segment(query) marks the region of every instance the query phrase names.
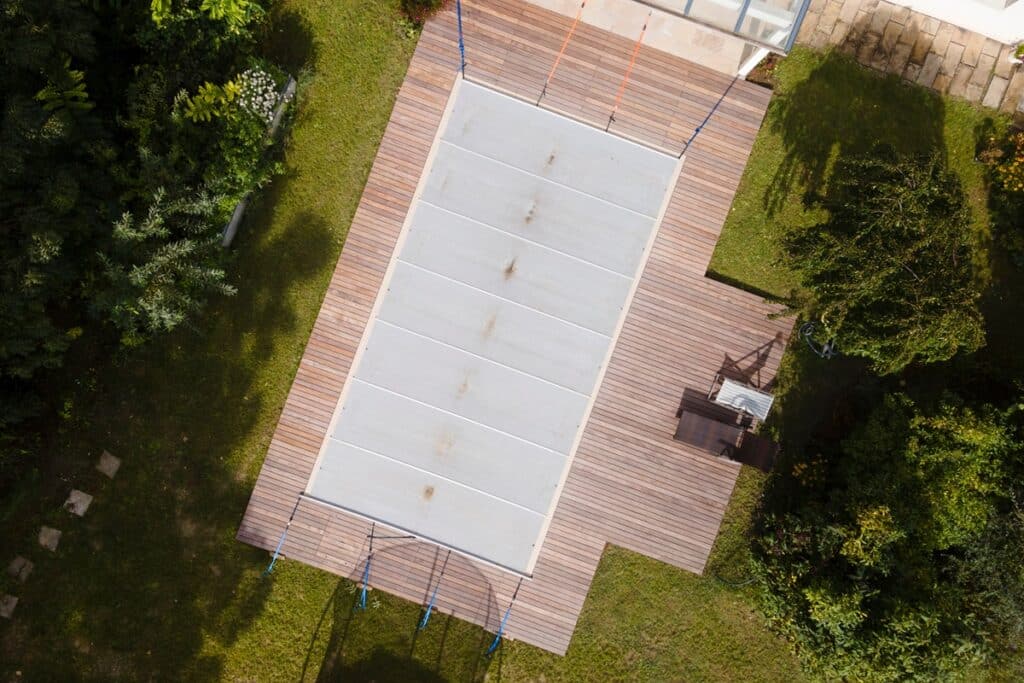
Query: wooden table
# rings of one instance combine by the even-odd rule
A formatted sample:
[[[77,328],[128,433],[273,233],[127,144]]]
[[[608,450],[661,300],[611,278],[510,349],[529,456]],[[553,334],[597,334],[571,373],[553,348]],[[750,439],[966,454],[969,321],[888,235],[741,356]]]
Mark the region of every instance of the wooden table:
[[[744,430],[737,425],[729,424],[689,411],[683,411],[674,438],[717,455],[727,455],[732,456],[739,442]]]

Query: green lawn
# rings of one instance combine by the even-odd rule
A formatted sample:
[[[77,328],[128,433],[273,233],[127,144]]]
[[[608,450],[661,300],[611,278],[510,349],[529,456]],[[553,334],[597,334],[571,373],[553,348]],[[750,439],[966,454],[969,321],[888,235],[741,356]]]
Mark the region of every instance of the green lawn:
[[[260,577],[269,555],[235,541],[234,536],[353,214],[415,41],[398,11],[399,0],[294,0],[283,3],[268,50],[292,70],[302,70],[299,111],[286,156],[286,171],[260,200],[239,234],[231,272],[240,294],[214,304],[198,329],[181,331],[132,357],[98,364],[84,342],[68,365],[62,414],[40,443],[41,466],[0,509],[5,562],[20,552],[37,564],[25,585],[2,577],[2,589],[20,596],[14,621],[0,624],[0,678],[34,681],[107,680],[470,680],[488,675],[491,680],[796,680],[799,675],[785,645],[763,629],[747,592],[613,548],[605,554],[568,657],[557,658],[520,643],[510,644],[489,661],[480,657],[491,637],[472,625],[438,616],[424,633],[414,634],[420,607],[376,592],[368,611],[352,615],[353,584],[284,559],[270,579]],[[759,487],[756,473],[744,477],[715,558],[717,572],[731,581],[743,581],[743,531]],[[59,507],[72,485],[97,496],[84,519],[73,518]],[[65,533],[53,557],[34,543],[39,524],[55,525]],[[123,458],[121,471],[112,483],[92,470],[104,448]]]
[[[741,183],[740,189],[709,268],[716,277],[760,293],[784,297],[797,284],[792,274],[778,264],[779,240],[788,228],[814,225],[823,218],[822,211],[805,201],[826,186],[829,171],[837,156],[867,151],[876,143],[890,144],[902,152],[913,153],[942,150],[951,169],[959,175],[972,207],[974,231],[979,241],[979,268],[982,279],[990,276],[987,251],[989,225],[982,165],[974,161],[976,141],[992,126],[1005,126],[1003,118],[959,100],[944,98],[922,88],[905,84],[895,77],[883,77],[833,52],[824,55],[799,47],[776,68],[777,88]]]

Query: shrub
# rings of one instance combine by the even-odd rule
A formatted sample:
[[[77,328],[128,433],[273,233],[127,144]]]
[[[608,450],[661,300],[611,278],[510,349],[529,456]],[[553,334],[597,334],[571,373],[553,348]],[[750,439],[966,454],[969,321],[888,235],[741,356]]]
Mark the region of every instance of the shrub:
[[[1003,190],[1009,193],[1024,195],[1024,131],[1020,131],[1009,136],[1003,147],[1003,153],[994,165],[994,176]]]
[[[891,375],[913,362],[932,362],[950,359],[957,351],[974,351],[984,344],[983,320],[978,307],[979,289],[974,277],[968,212],[958,178],[945,168],[939,157],[899,157],[889,148],[878,148],[871,154],[838,161],[822,204],[830,213],[825,223],[792,232],[784,238],[785,261],[799,274],[805,293],[792,296],[790,309],[819,320],[844,353],[869,358],[877,372]]]
[[[225,272],[217,265],[220,257],[219,235],[224,219],[218,199],[201,192],[169,200],[161,188],[154,195],[144,217],[139,219],[127,211],[114,226],[115,249],[103,257],[105,282],[96,300],[95,307],[113,322],[121,334],[122,345],[130,347],[139,345],[155,334],[175,329],[201,308],[205,297],[212,293],[231,295],[235,289],[225,282]]]
[[[979,152],[978,158],[987,165],[990,190],[989,204],[994,222],[994,234],[1017,266],[1024,268],[1024,206],[1024,130],[1001,137],[992,136],[987,141],[987,147]]]
[[[763,589],[763,608],[772,625],[793,641],[807,668],[826,678],[858,680],[932,680],[956,676],[968,663],[983,661],[998,643],[1020,633],[1024,625],[1018,609],[1024,596],[1024,575],[1013,573],[1011,557],[1023,549],[1020,518],[1006,516],[1012,480],[1005,464],[1018,447],[1004,415],[988,408],[972,410],[949,394],[934,408],[923,410],[903,394],[893,394],[877,405],[867,420],[834,449],[826,479],[809,485],[801,480],[788,496],[771,497],[756,530],[754,565]],[[990,596],[997,589],[1001,599]]]

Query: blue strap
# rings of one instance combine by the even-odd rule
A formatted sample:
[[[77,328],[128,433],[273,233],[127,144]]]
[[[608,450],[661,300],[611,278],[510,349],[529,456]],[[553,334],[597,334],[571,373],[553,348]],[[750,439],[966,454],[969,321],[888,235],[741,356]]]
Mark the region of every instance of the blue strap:
[[[370,576],[370,569],[372,557],[372,554],[367,557],[362,579],[362,586],[358,603],[357,609],[365,611],[367,602],[368,583]]]
[[[456,0],[456,6],[458,30],[458,42],[460,54],[460,69],[464,77],[466,63],[462,21],[461,0]]]
[[[421,630],[427,626],[430,617],[432,613],[439,585],[435,588],[426,608],[426,610],[417,628]]]
[[[368,584],[370,576],[370,571],[373,554],[373,546],[375,538],[375,521],[371,525],[370,533],[368,534],[369,546],[367,558],[362,578],[362,585],[359,600],[356,609],[362,610],[366,609],[367,600]]]
[[[489,655],[493,653],[501,642],[502,637],[506,624],[516,600],[520,588],[524,579],[520,578],[509,605],[501,621],[494,640],[488,649],[485,654]]]
[[[425,612],[418,626],[418,630],[421,630],[426,627],[434,607],[435,602],[445,571],[449,558],[450,560],[451,550],[448,550],[445,560],[440,570],[437,583],[435,586]]]
[[[287,536],[288,527],[287,526],[282,534],[274,552],[271,561],[263,573],[263,577],[272,573],[279,555]]]
[[[264,577],[271,574],[279,557],[287,536],[288,531],[293,520],[300,502],[302,498],[302,494],[300,494],[295,504],[274,552],[271,560],[268,566],[264,571],[262,575]]]
[[[738,75],[734,78],[704,119],[699,126],[697,126],[694,132],[684,146],[683,153],[687,151],[689,147],[692,143],[702,131],[711,118],[720,106],[739,78]]]

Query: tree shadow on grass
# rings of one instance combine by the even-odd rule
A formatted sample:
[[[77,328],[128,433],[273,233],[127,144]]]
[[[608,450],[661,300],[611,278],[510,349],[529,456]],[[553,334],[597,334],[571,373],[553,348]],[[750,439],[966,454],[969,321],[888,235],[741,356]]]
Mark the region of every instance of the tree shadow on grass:
[[[314,33],[309,21],[300,12],[277,3],[272,10],[270,18],[266,24],[267,28],[261,42],[264,55],[268,59],[296,77],[317,61],[318,47],[313,37]]]
[[[328,276],[338,248],[324,220],[302,212],[284,229],[268,235],[248,234],[233,272],[239,289],[237,296],[211,302],[200,327],[171,334],[130,358],[102,368],[96,388],[82,395],[76,414],[56,429],[49,447],[79,454],[79,470],[68,473],[67,483],[97,496],[85,518],[73,520],[54,500],[62,491],[42,503],[54,511],[49,522],[65,531],[56,557],[37,557],[37,570],[20,592],[25,629],[2,634],[4,659],[17,665],[27,680],[216,679],[223,665],[217,649],[230,645],[261,612],[271,584],[258,576],[266,553],[235,542],[234,532],[251,490],[244,464],[262,453],[279,406],[263,405],[264,396],[284,396],[305,337],[295,331],[317,310],[301,297],[320,297],[319,279]],[[109,481],[91,468],[97,454],[106,448],[124,459],[116,480]]]
[[[804,203],[811,204],[825,188],[829,172],[838,157],[867,152],[879,143],[891,145],[897,152],[913,154],[945,149],[943,134],[945,107],[941,97],[923,88],[906,85],[894,76],[881,76],[833,50],[819,59],[808,75],[797,74],[798,81],[791,86],[785,77],[769,108],[765,124],[781,138],[786,155],[764,197],[764,205],[770,216],[780,210],[796,187],[805,191]],[[816,58],[807,51],[798,50],[794,58],[800,60],[791,68],[796,73],[804,60]]]
[[[978,361],[988,375],[1003,385],[1003,394],[1009,384],[1012,393],[1017,392],[1014,382],[1024,379],[1024,354],[1019,353],[1024,340],[1018,322],[1024,317],[1024,198],[1020,195],[1004,192],[994,174],[994,167],[1003,157],[991,157],[993,153],[1007,153],[1002,147],[1007,134],[1006,120],[989,117],[978,124],[974,129],[976,158],[986,159],[990,164],[985,165],[988,208],[991,222],[989,233],[983,236],[985,243],[980,246],[987,259],[986,267],[990,276],[980,304],[986,321],[986,347],[978,352]]]

